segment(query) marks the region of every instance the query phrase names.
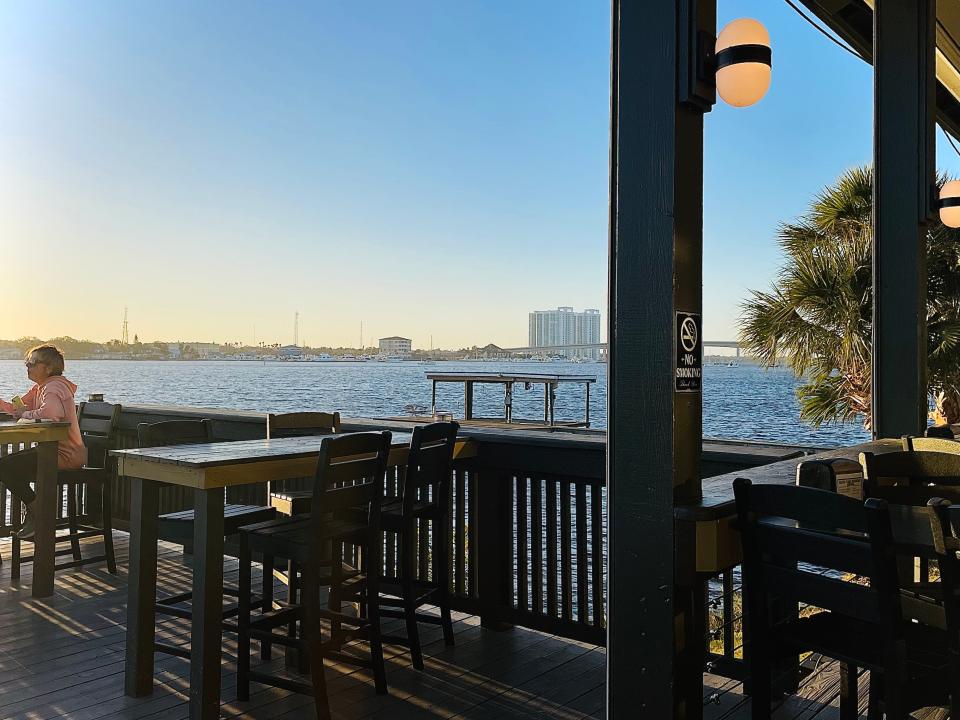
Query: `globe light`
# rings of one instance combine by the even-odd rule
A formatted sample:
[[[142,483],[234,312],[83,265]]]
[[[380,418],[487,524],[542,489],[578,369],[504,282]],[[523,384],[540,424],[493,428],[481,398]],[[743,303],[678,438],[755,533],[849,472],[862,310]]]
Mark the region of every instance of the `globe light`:
[[[719,96],[727,103],[736,107],[746,107],[754,104],[764,97],[769,88],[771,80],[771,51],[769,34],[761,23],[753,19],[743,18],[729,22],[721,31],[717,38],[715,47],[716,67],[716,86]]]
[[[953,180],[944,184],[939,194],[940,202],[939,216],[943,224],[951,228],[960,228],[960,180]]]

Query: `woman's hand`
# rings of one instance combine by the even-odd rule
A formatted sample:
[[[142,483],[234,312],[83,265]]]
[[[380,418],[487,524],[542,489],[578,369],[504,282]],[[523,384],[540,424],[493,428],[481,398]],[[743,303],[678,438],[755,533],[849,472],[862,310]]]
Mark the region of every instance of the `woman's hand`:
[[[16,419],[20,419],[26,410],[26,407],[14,407],[11,411],[11,415]]]

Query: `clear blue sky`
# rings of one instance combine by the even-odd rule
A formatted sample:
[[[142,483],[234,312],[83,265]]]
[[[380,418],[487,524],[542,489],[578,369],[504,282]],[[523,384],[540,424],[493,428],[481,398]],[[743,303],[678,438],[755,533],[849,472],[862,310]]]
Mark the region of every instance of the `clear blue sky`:
[[[130,306],[131,328],[144,339],[252,340],[292,342],[293,311],[301,311],[301,337],[312,344],[356,345],[362,319],[367,338],[396,334],[450,348],[474,343],[525,344],[527,311],[565,305],[606,308],[609,3],[589,0],[296,2],[61,2],[10,0],[0,5],[0,260],[8,277],[54,258],[47,274],[54,285],[74,289],[83,275],[100,278],[83,302],[66,302],[55,294],[16,293],[0,316],[0,337],[68,334],[102,340],[119,335],[123,306]],[[779,0],[720,0],[720,21],[751,15],[768,25],[774,48],[773,90],[757,107],[738,111],[720,104],[706,121],[705,320],[707,338],[730,339],[746,290],[769,285],[780,257],[772,237],[778,222],[799,214],[814,193],[848,167],[870,160],[872,78],[869,67],[826,42]],[[960,162],[942,143],[940,168],[957,173]]]

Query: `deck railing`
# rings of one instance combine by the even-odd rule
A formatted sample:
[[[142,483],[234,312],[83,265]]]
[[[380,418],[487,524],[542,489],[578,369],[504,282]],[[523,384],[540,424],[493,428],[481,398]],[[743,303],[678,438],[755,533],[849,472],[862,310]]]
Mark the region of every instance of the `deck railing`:
[[[598,645],[605,645],[606,545],[605,441],[603,433],[472,429],[462,431],[475,442],[476,456],[456,461],[450,492],[450,555],[448,571],[455,609],[480,615],[486,627],[522,626]],[[266,415],[261,413],[158,406],[125,406],[121,417],[117,447],[135,447],[137,423],[206,417],[213,419],[216,440],[239,440],[265,437]],[[714,672],[735,677],[742,675],[742,649],[737,647],[739,620],[733,570],[713,581],[706,608],[707,660]],[[751,451],[729,444],[718,450],[705,450],[703,466],[705,477],[760,463]],[[130,498],[128,483],[113,483],[114,524],[120,530],[128,529]],[[160,512],[169,512],[191,508],[192,492],[186,488],[168,487],[161,491]],[[227,488],[228,502],[267,504],[268,488],[263,484]],[[418,532],[420,576],[430,578],[436,571],[430,551],[431,527]],[[344,431],[387,427],[409,431],[409,424],[367,419],[344,420]],[[395,538],[387,536],[384,547],[385,569],[397,572],[398,550]],[[402,483],[402,469],[395,469],[387,480],[387,492],[398,494]],[[0,497],[0,509],[8,505],[7,497]],[[84,513],[96,514],[94,508],[84,508]]]

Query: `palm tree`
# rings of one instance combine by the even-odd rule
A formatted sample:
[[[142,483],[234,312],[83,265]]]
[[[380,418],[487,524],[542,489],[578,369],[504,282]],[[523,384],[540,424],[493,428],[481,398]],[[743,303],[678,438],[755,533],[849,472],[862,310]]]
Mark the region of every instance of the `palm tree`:
[[[871,263],[872,217],[872,173],[869,167],[856,167],[844,173],[833,186],[826,188],[814,199],[808,212],[797,221],[781,225],[776,235],[787,258],[769,292],[754,291],[742,307],[740,340],[767,367],[786,356],[795,373],[806,380],[797,390],[802,419],[818,426],[824,423],[861,419],[869,429],[871,402],[872,274]],[[960,235],[937,220],[930,222],[927,241],[928,388],[944,421],[959,422],[960,417],[953,417],[960,402]]]

